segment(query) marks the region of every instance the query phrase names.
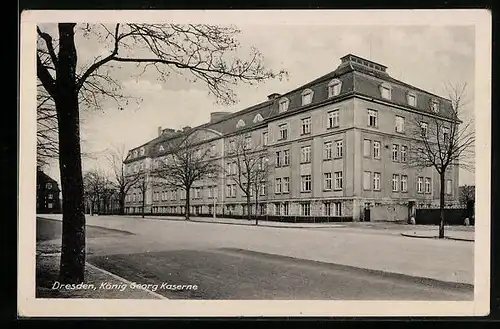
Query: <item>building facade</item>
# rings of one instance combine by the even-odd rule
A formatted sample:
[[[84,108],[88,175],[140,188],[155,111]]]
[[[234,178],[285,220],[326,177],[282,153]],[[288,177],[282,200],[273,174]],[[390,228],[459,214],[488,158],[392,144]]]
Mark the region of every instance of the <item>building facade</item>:
[[[262,215],[283,217],[338,218],[348,220],[407,220],[416,207],[425,207],[438,203],[440,186],[436,169],[415,167],[408,163],[410,146],[419,138],[410,127],[414,116],[437,119],[456,125],[450,101],[395,79],[388,74],[386,66],[350,54],[343,57],[336,70],[285,94],[271,94],[266,101],[238,112],[212,112],[210,122],[195,128],[186,127],[182,130],[159,129],[157,138],[130,151],[125,163],[127,173],[143,172],[147,174],[154,166],[155,160],[164,156],[168,143],[194,128],[212,153],[211,157],[225,166],[231,166],[231,151],[234,140],[243,136],[268,159],[273,167],[262,189],[258,192],[260,207],[256,211]],[[216,215],[237,216],[244,214],[246,199],[241,190],[225,174],[214,180],[197,181],[191,192],[191,214],[211,215],[215,209]],[[151,184],[145,196],[145,213],[180,214],[184,212],[185,191],[169,189]],[[458,197],[458,167],[452,165],[446,175],[446,200],[451,202]],[[126,199],[126,212],[142,212],[142,194],[132,189]]]
[[[37,199],[36,209],[37,213],[43,214],[44,213],[60,213],[61,211],[60,190],[57,181],[53,179],[46,174],[41,170],[37,168],[37,190],[36,201]]]

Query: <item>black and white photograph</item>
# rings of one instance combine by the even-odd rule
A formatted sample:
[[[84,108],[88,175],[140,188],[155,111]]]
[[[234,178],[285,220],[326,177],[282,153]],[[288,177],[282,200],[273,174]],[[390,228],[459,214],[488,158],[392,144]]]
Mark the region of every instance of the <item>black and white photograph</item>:
[[[142,11],[26,11],[21,18],[19,262],[19,314],[30,316],[394,316],[486,315],[489,311],[491,14],[484,10],[370,11],[303,10],[285,11]]]

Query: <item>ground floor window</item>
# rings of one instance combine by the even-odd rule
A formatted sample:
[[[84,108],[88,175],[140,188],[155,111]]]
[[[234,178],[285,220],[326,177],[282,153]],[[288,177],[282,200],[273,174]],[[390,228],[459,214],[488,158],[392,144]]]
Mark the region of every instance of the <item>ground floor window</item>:
[[[300,206],[300,215],[303,216],[310,216],[311,214],[311,207],[310,203],[301,203]]]
[[[324,216],[331,216],[332,214],[332,206],[331,202],[325,202],[323,206],[324,211],[323,212]]]
[[[282,204],[283,208],[283,212],[282,214],[286,216],[289,215],[289,203],[286,202]]]
[[[266,211],[267,209],[266,204],[260,204],[260,215],[265,215],[267,211]]]
[[[342,203],[340,202],[334,202],[333,205],[333,210],[334,214],[333,215],[338,217],[342,216]]]

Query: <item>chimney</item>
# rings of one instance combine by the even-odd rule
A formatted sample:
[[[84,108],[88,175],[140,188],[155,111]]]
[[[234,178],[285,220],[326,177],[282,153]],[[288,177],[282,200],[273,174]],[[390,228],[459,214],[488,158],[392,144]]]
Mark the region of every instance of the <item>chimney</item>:
[[[163,127],[159,126],[158,127],[157,133],[158,137],[161,136],[162,132],[162,128]]]
[[[210,117],[210,122],[213,122],[221,120],[224,117],[231,114],[231,112],[223,111],[220,111],[216,112],[211,112]]]
[[[190,126],[186,126],[182,128],[182,131],[185,132],[191,129],[191,127]]]
[[[281,96],[279,93],[273,93],[267,96],[268,98],[268,100],[273,100]]]

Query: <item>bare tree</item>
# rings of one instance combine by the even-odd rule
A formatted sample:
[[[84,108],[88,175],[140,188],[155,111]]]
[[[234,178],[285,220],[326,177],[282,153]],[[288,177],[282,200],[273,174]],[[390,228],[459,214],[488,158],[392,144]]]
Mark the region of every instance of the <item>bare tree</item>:
[[[145,205],[146,195],[148,188],[149,176],[147,172],[142,171],[135,175],[134,181],[135,181],[133,187],[138,190],[141,196],[141,217],[144,218],[145,216]]]
[[[185,191],[185,210],[186,208],[185,217],[189,221],[190,197],[190,192],[194,183],[205,179],[212,179],[219,174],[220,167],[216,162],[211,159],[211,152],[209,148],[197,134],[197,130],[193,129],[170,142],[166,149],[166,157],[162,159],[158,159],[155,167],[152,172],[157,183]]]
[[[82,170],[80,136],[80,107],[92,109],[100,107],[101,100],[110,98],[118,102],[120,108],[127,104],[129,99],[120,94],[120,83],[111,76],[116,64],[132,63],[146,69],[153,68],[160,79],[165,80],[173,73],[178,74],[187,73],[193,82],[202,82],[216,99],[223,103],[232,103],[237,100],[231,88],[239,82],[251,84],[286,75],[285,71],[275,72],[265,69],[262,56],[256,49],[252,49],[249,60],[239,59],[233,55],[240,46],[236,38],[239,32],[236,28],[205,25],[145,24],[116,24],[112,26],[101,24],[92,25],[85,24],[78,28],[76,23],[59,23],[56,31],[51,33],[49,28],[37,26],[37,76],[46,92],[54,101],[57,117],[59,162],[63,204],[63,227],[60,272],[60,281],[69,283],[76,282],[83,282],[85,262],[85,233],[84,194]],[[79,65],[77,57],[77,45],[74,38],[76,33],[82,33],[85,38],[97,41],[111,50],[105,55],[96,55],[90,63]]]
[[[87,199],[89,203],[90,209],[90,214],[100,214],[102,209],[104,199],[109,193],[110,186],[110,182],[105,172],[99,168],[95,168],[84,173],[83,177],[84,185],[84,194]]]
[[[449,84],[447,87],[450,102],[449,107],[441,108],[433,107],[432,100],[429,111],[434,112],[439,111],[440,115],[414,115],[413,120],[414,136],[419,136],[417,141],[410,146],[408,163],[411,167],[426,168],[432,167],[437,171],[440,181],[440,211],[439,238],[444,238],[444,228],[445,186],[446,173],[452,169],[457,169],[461,167],[469,170],[473,170],[473,157],[475,138],[473,119],[464,122],[459,119],[463,114],[463,108],[466,103],[465,99],[466,95],[466,84],[458,86]]]
[[[230,151],[231,155],[224,169],[227,178],[236,184],[242,192],[246,200],[247,217],[250,221],[252,217],[252,202],[251,198],[255,195],[255,203],[256,225],[258,224],[258,197],[261,184],[267,180],[269,169],[269,160],[266,155],[262,146],[253,146],[251,137],[243,134],[230,141]]]
[[[114,183],[118,192],[119,208],[119,214],[122,215],[125,213],[125,199],[130,189],[141,179],[141,175],[133,173],[126,173],[125,168],[124,162],[127,157],[127,152],[124,144],[120,144],[122,145],[117,145],[107,152],[106,157],[110,165],[112,170]]]

